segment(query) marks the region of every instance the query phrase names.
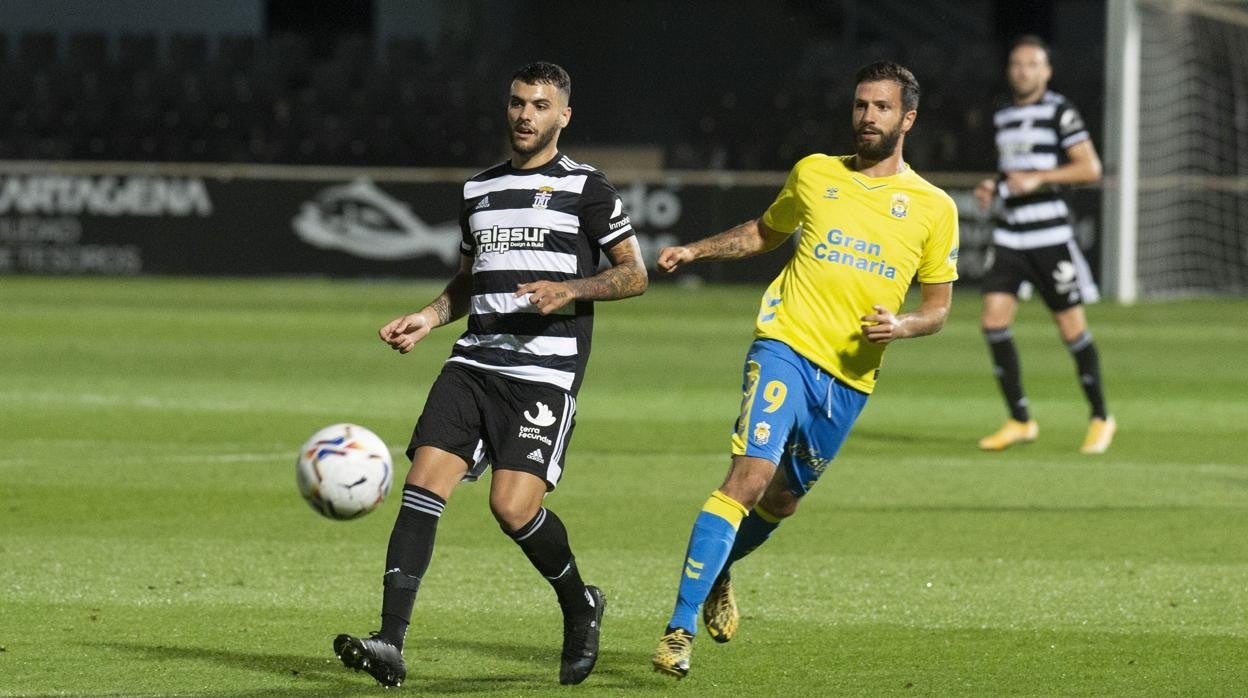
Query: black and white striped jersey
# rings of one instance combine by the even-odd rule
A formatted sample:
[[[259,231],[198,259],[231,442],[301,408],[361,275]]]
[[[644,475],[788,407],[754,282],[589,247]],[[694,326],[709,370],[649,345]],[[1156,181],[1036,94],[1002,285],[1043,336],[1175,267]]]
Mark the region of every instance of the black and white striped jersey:
[[[460,221],[462,230],[461,253],[472,257],[472,295],[466,332],[458,339],[448,361],[504,375],[519,381],[554,385],[575,395],[580,387],[590,351],[593,315],[593,302],[573,302],[549,316],[540,315],[525,296],[515,297],[517,285],[538,280],[564,281],[596,275],[602,252],[635,234],[618,193],[600,171],[559,154],[550,163],[538,168],[520,171],[505,161],[470,178],[464,185]]]
[[[1066,97],[1047,90],[1038,102],[1022,105],[1009,104],[997,110],[994,115],[999,172],[1052,170],[1067,162],[1066,149],[1090,138],[1082,117]],[[1074,238],[1069,210],[1058,189],[1046,186],[1026,195],[1010,196],[1002,174],[998,179],[998,190],[1003,202],[994,233],[994,245],[1016,249],[1031,249],[1065,244]]]

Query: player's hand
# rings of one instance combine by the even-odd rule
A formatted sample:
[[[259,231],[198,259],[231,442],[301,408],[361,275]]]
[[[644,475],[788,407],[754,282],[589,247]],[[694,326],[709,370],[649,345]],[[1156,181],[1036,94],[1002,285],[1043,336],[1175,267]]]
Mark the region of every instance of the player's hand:
[[[657,259],[657,265],[660,270],[669,273],[673,272],[681,266],[694,261],[694,254],[688,247],[680,246],[662,248]]]
[[[901,320],[892,312],[880,305],[873,305],[874,313],[862,316],[862,331],[867,340],[873,343],[886,344],[896,339],[904,338],[901,327]]]
[[[425,337],[434,326],[423,313],[418,312],[402,316],[391,321],[379,330],[380,338],[394,349],[404,354],[410,352],[416,343]]]
[[[1030,193],[1038,189],[1043,183],[1043,181],[1038,173],[1032,172],[1011,172],[1006,175],[1006,184],[1009,191],[1012,195],[1021,195]]]
[[[565,283],[542,280],[518,285],[514,295],[518,297],[527,295],[530,304],[543,315],[548,315],[558,310],[575,299],[575,295],[571,288]]]
[[[983,179],[976,187],[974,191],[974,196],[982,211],[988,211],[990,207],[995,193],[996,183],[994,179]]]

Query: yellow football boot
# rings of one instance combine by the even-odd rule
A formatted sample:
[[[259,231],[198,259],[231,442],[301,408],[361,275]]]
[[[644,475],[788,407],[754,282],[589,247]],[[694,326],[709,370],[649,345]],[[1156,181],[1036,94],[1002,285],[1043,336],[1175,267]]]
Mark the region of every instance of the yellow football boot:
[[[1035,420],[1029,420],[1025,423],[1009,418],[1004,426],[992,434],[981,439],[978,443],[979,448],[983,450],[1000,451],[1019,443],[1029,443],[1035,441],[1038,436],[1038,425]]]
[[[739,622],[739,613],[733,592],[730,577],[725,576],[718,579],[712,587],[702,609],[702,617],[708,633],[716,642],[723,643],[729,642],[736,633]]]
[[[682,628],[675,628],[662,637],[652,659],[654,670],[680,679],[687,675],[689,670],[692,647],[694,636]]]
[[[1110,416],[1104,419],[1092,418],[1080,450],[1084,454],[1100,454],[1105,452],[1111,444],[1116,431],[1116,422],[1114,417]]]

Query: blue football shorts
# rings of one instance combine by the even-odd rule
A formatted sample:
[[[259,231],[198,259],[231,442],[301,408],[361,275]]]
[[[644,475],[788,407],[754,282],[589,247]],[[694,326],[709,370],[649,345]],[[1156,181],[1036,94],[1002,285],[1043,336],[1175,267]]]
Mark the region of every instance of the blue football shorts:
[[[759,338],[752,343],[746,358],[741,409],[732,438],[732,454],[767,459],[785,470],[790,490],[796,497],[805,496],[837,454],[866,403],[868,394],[849,387],[779,341]]]

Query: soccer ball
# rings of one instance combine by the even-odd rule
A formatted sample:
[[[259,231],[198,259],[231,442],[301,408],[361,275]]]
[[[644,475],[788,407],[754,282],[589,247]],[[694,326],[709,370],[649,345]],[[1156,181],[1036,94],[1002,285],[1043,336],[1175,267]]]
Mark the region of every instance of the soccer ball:
[[[297,482],[302,495],[312,508],[325,517],[337,520],[353,519],[365,515],[378,507],[390,490],[392,481],[392,463],[389,450],[383,441],[370,430],[354,424],[342,423],[329,426],[314,433],[302,446],[296,465]]]

